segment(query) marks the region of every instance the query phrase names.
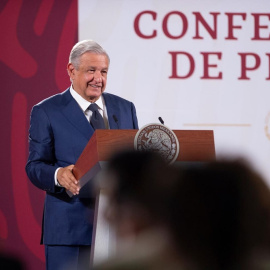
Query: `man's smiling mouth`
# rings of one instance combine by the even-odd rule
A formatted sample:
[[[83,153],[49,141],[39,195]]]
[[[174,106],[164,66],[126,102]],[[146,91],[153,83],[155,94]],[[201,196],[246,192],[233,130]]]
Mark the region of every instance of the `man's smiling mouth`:
[[[97,88],[102,88],[100,87],[102,86],[98,85],[89,84],[90,87]]]

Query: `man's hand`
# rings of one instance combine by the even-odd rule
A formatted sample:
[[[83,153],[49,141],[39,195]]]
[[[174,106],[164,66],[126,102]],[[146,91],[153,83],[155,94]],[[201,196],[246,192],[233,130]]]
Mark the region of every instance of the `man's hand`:
[[[72,172],[74,165],[69,165],[69,166],[62,168],[59,169],[57,173],[57,179],[60,185],[62,186],[71,192],[75,195],[79,194],[79,192],[80,188],[79,183],[74,176]]]

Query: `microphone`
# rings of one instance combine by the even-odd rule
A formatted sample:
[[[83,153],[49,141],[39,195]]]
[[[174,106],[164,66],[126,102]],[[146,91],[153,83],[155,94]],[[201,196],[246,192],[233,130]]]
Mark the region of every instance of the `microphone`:
[[[158,117],[158,119],[160,122],[160,123],[164,125],[164,122],[162,118],[160,117]]]
[[[118,119],[115,114],[114,116],[113,114],[113,118],[115,122],[117,124],[118,130],[119,128]]]

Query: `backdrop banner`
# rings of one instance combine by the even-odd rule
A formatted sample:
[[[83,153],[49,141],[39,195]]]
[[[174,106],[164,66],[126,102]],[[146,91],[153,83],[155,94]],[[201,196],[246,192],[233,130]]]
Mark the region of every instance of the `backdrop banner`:
[[[214,130],[217,157],[228,156],[244,157],[251,161],[270,184],[270,76],[270,9],[269,0],[218,0],[90,0],[68,0],[64,1],[42,0],[31,1],[15,0],[2,0],[0,4],[1,35],[0,52],[1,88],[1,157],[3,191],[0,200],[0,252],[21,259],[29,270],[45,269],[44,247],[39,245],[43,210],[44,192],[34,187],[27,177],[24,169],[28,154],[28,133],[30,112],[34,104],[50,96],[65,90],[71,84],[66,71],[69,53],[72,47],[78,40],[93,39],[100,43],[110,55],[111,61],[106,91],[120,96],[135,103],[140,127],[150,123],[158,122],[158,117],[162,117],[165,123],[170,129],[205,130]]]
[[[69,54],[72,47],[78,40],[78,33],[77,0],[56,1],[46,0],[25,1],[21,0],[0,0],[1,40],[0,44],[1,96],[0,102],[1,136],[0,145],[1,177],[0,215],[0,257],[6,256],[14,258],[22,262],[27,270],[45,270],[45,262],[44,246],[40,245],[43,208],[45,192],[35,187],[28,179],[25,171],[25,167],[28,155],[28,134],[30,115],[33,105],[50,96],[58,93],[69,87],[70,83],[66,70]],[[1,263],[1,269],[6,268]]]
[[[79,0],[79,40],[94,39],[106,49],[111,58],[107,89],[106,91],[119,95],[134,102],[136,107],[140,126],[158,121],[158,116],[162,117],[166,125],[172,129],[210,129],[214,130],[217,157],[225,155],[244,157],[251,161],[270,183],[270,89],[270,8],[268,0],[237,0],[218,1],[208,0],[166,0],[135,0]]]

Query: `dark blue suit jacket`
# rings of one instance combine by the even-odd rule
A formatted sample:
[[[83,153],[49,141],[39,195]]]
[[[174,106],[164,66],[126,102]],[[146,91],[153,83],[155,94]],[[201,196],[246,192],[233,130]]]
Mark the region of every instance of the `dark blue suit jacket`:
[[[34,106],[32,110],[31,117],[29,135],[29,156],[26,168],[27,175],[33,184],[39,188],[46,191],[46,195],[44,209],[42,243],[52,245],[90,245],[92,240],[92,232],[94,212],[94,205],[92,199],[83,199],[76,196],[70,198],[66,193],[64,188],[55,186],[54,177],[55,170],[59,167],[64,167],[75,163],[94,132],[81,109],[70,93],[69,88],[64,92],[51,97]],[[103,95],[107,109],[109,124],[111,129],[138,129],[136,113],[133,103],[111,94],[105,93]],[[113,118],[113,114],[117,117],[119,128]]]

